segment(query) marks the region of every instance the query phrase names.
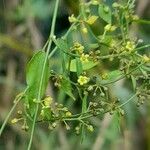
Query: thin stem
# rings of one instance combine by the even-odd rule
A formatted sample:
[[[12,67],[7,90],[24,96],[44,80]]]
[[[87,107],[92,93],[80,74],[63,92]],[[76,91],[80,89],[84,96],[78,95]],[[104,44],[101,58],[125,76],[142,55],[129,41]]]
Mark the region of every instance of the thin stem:
[[[44,63],[42,72],[41,76],[39,89],[38,94],[37,100],[39,101],[41,99],[42,89],[43,82],[45,69],[46,68],[46,64],[48,59],[49,52],[51,48],[52,41],[51,38],[54,34],[56,20],[58,8],[59,2],[59,0],[56,0],[54,11],[52,22],[52,23],[49,42],[47,49],[46,55]],[[33,137],[35,126],[37,116],[39,107],[39,103],[38,105],[37,103],[35,113],[32,126],[30,140],[28,146],[28,150],[32,149],[31,148]]]
[[[27,90],[27,88],[22,94],[22,95],[18,97],[19,98],[15,100],[14,103],[13,107],[11,109],[5,118],[5,119],[0,129],[0,137],[2,133],[8,121],[8,120],[10,117],[12,113],[16,107],[17,105],[23,97],[25,93]]]
[[[149,44],[142,46],[135,49],[134,51],[142,50],[142,49],[150,47],[150,44]]]
[[[120,107],[119,108],[123,107],[124,106],[130,101],[137,95],[137,93],[135,94],[130,98],[122,104],[118,106]]]
[[[7,115],[1,127],[0,132],[0,137],[2,133],[8,121],[8,120],[10,117],[12,113],[16,107],[20,100],[19,100],[17,101],[16,101],[11,109]]]
[[[150,24],[150,21],[149,20],[139,19],[140,20],[136,20],[133,22],[144,24]]]

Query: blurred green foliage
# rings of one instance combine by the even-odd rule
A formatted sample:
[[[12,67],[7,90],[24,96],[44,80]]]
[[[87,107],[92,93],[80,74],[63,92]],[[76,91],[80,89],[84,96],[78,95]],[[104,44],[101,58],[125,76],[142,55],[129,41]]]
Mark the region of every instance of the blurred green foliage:
[[[0,3],[0,96],[0,127],[5,117],[5,116],[9,109],[16,94],[20,92],[25,86],[25,68],[27,60],[29,60],[36,49],[33,44],[35,39],[32,37],[38,37],[37,34],[43,37],[37,40],[44,44],[49,34],[50,27],[55,0],[26,0],[22,1],[10,0],[2,0]],[[83,143],[80,143],[80,136],[76,135],[74,130],[66,131],[62,126],[53,131],[49,131],[47,126],[41,123],[37,128],[33,142],[33,149],[40,150],[40,149],[47,150],[51,149],[72,150],[80,149],[89,150],[98,150],[97,147],[103,150],[118,150],[122,149],[129,150],[150,150],[150,105],[148,100],[141,108],[136,108],[134,100],[125,106],[125,116],[121,117],[116,114],[113,117],[109,115],[103,118],[95,118],[90,120],[94,125],[95,129],[93,133],[86,133]],[[14,126],[8,124],[0,141],[0,150],[26,149],[29,138],[29,133],[21,130],[19,125]],[[59,9],[56,26],[56,34],[58,37],[64,33],[70,26],[68,19],[69,15],[73,14],[77,15],[79,11],[78,0],[62,0]],[[115,95],[120,98],[122,103],[132,95],[132,85],[128,81],[125,83],[115,84],[111,87],[113,96]],[[73,104],[65,94],[63,91],[59,91],[53,86],[49,90],[54,94],[55,99],[77,112],[81,103],[77,101]],[[135,36],[143,39],[146,45],[150,40],[150,31],[149,29],[150,25],[138,24],[140,25],[133,25],[130,32]],[[79,31],[73,33],[73,36],[69,35],[67,39],[68,45],[71,46],[72,39],[82,41],[86,49],[91,41],[95,40],[94,38],[88,39],[84,38]],[[141,11],[138,10],[141,4],[146,3],[146,1],[140,2],[136,0],[136,5],[137,13],[143,18],[150,20],[150,16],[149,1],[147,4]],[[62,59],[62,54],[56,53],[52,59],[51,57],[50,64],[55,71],[61,72],[60,67]],[[112,70],[116,69],[117,61],[113,64],[104,61],[97,68],[92,70],[98,74],[106,71],[109,66]],[[92,27],[93,32],[96,34],[103,33],[102,28],[106,23],[103,21],[97,21]],[[110,23],[110,19],[106,17],[102,19],[106,21]],[[64,86],[66,93],[72,97],[71,92],[66,90]],[[147,53],[149,56],[149,48],[147,48],[143,53]],[[74,63],[72,61],[72,70],[76,70]],[[107,2],[111,8],[112,1],[108,0]],[[96,14],[96,7],[93,7],[93,14]],[[109,77],[113,79],[113,73]],[[120,72],[117,72],[119,77]],[[35,31],[32,34],[31,31]],[[104,12],[99,12],[100,14]],[[31,20],[27,19],[31,18]],[[92,32],[88,34],[92,34]],[[74,93],[76,95],[75,90]]]

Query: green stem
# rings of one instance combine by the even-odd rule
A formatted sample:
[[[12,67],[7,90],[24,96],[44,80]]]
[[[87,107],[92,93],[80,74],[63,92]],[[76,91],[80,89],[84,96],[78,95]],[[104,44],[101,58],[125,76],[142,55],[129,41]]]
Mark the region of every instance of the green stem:
[[[57,14],[59,2],[59,0],[56,0],[54,11],[52,22],[51,30],[49,39],[49,43],[48,45],[45,59],[42,72],[41,76],[39,89],[38,94],[37,100],[39,101],[41,98],[41,92],[43,83],[44,75],[45,70],[47,61],[48,59],[49,52],[51,48],[52,42],[51,38],[54,36],[55,25],[56,21]],[[30,140],[28,146],[28,150],[32,149],[31,148],[33,137],[34,132],[35,128],[36,120],[38,112],[39,107],[39,103],[38,105],[37,103],[35,113],[32,126]]]
[[[142,50],[142,49],[150,47],[150,44],[149,44],[142,46],[135,49],[134,51]]]
[[[24,95],[27,90],[27,89],[22,93],[21,97],[20,95],[16,101],[13,102],[15,102],[13,106],[7,115],[0,129],[0,137],[2,133],[8,121],[8,120],[10,117],[12,113],[16,107],[17,105],[20,101]]]
[[[85,5],[85,1],[83,0],[78,1],[80,2],[80,11],[83,19],[86,20]]]
[[[8,120],[10,117],[12,113],[16,107],[20,100],[18,100],[18,102],[17,100],[11,109],[5,119],[1,127],[0,132],[0,137],[2,133],[8,121]]]
[[[137,93],[135,94],[130,98],[122,104],[118,106],[120,107],[119,108],[123,107],[124,106],[130,101],[137,95]]]
[[[133,22],[144,24],[150,24],[150,20],[146,20],[140,19]]]
[[[87,110],[87,102],[88,92],[85,91],[85,94],[83,99],[82,100],[82,113],[85,113]]]

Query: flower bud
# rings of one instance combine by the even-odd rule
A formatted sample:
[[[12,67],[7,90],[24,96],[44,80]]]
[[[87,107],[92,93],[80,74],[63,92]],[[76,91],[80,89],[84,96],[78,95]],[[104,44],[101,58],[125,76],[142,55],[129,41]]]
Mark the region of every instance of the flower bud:
[[[94,130],[93,126],[92,125],[88,125],[87,128],[88,131],[93,132]]]

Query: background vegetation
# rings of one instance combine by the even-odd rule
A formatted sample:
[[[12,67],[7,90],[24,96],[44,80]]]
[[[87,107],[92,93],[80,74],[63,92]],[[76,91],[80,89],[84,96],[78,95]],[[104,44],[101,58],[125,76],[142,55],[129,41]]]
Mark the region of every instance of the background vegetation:
[[[22,91],[26,85],[25,80],[25,67],[27,62],[35,51],[42,48],[49,35],[55,0],[1,0],[0,3],[0,127],[11,106],[16,95]],[[40,124],[36,128],[35,135],[33,141],[33,149],[39,150],[41,149],[45,150],[52,149],[71,150],[75,149],[110,150],[108,149],[117,150],[123,149],[128,150],[150,150],[150,104],[148,99],[143,106],[137,107],[134,101],[125,106],[125,116],[121,117],[114,115],[107,114],[102,118],[90,118],[95,130],[93,133],[87,133],[83,143],[81,144],[79,135],[76,135],[74,130],[67,131],[64,127],[60,126],[52,131],[48,130],[48,125]],[[26,149],[29,138],[29,132],[22,131],[19,125],[12,125],[8,123],[0,140],[0,149],[5,150],[3,149],[9,150]],[[73,14],[77,15],[79,10],[79,6],[78,0],[61,0],[61,4],[59,5],[59,9],[56,26],[56,36],[59,37],[66,32],[70,25],[67,17],[73,13]],[[132,95],[130,82],[122,80],[113,85],[112,90],[122,101],[128,99]],[[149,43],[150,39],[150,25],[134,24],[130,28],[130,32],[131,36],[143,39],[145,44]],[[53,95],[57,101],[76,110],[78,110],[79,105],[81,105],[79,101],[73,103],[61,94],[52,84],[49,84],[47,92],[48,95]],[[150,0],[137,0],[135,9],[139,17],[150,20]],[[60,71],[61,55],[57,54],[50,60],[50,64],[52,65],[54,70]],[[99,33],[104,26],[104,22],[96,22],[92,28],[95,33]],[[105,71],[109,65],[110,66],[115,68],[115,65],[108,64],[94,71],[98,73]],[[74,38],[82,40],[82,36],[79,33],[74,33]],[[113,4],[111,0],[106,0],[109,5]],[[148,48],[144,52],[148,54]]]

